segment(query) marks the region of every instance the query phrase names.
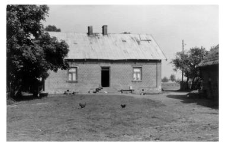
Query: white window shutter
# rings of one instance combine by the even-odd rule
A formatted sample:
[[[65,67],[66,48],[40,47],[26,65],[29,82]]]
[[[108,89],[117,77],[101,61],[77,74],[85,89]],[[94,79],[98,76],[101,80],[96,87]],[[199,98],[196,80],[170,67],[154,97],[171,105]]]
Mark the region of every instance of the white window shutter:
[[[72,76],[69,72],[69,81],[73,80],[72,79]]]
[[[76,73],[73,73],[73,81],[76,81]]]

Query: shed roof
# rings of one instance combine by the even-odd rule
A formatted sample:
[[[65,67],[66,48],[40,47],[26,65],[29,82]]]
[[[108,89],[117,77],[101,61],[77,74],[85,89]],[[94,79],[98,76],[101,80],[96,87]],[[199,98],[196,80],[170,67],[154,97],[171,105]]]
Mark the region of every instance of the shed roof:
[[[201,67],[213,65],[218,65],[219,63],[219,45],[217,45],[217,46],[210,50],[209,52],[200,63],[198,66],[199,67]]]
[[[70,50],[66,59],[93,59],[116,60],[126,60],[130,59],[147,60],[157,60],[166,59],[166,58],[162,51],[151,35],[147,34],[112,34],[104,35],[96,33],[90,36],[84,33],[71,33],[53,32],[49,32],[50,36],[55,37],[59,40],[65,40],[68,45]]]

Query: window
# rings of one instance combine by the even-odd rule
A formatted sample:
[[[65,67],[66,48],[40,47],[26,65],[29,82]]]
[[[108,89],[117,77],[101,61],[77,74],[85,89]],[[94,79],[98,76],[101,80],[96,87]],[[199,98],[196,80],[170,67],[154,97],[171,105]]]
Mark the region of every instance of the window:
[[[140,67],[134,67],[133,70],[133,81],[141,81],[142,79],[142,68]]]
[[[70,68],[68,71],[68,81],[71,82],[76,82],[77,80],[77,67],[72,67],[74,68]]]

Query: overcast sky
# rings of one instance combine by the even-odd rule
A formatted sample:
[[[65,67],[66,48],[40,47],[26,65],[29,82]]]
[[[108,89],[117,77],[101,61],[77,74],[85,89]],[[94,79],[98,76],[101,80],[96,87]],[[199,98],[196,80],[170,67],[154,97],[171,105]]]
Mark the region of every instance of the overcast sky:
[[[195,46],[200,47],[202,46],[209,50],[211,46],[219,45],[219,7],[215,5],[197,5],[193,6],[189,5],[175,5],[177,6],[169,5],[140,5],[136,6],[122,5],[124,6],[116,5],[99,6],[95,5],[50,5],[49,15],[43,25],[54,25],[61,29],[62,32],[78,32],[87,33],[87,26],[92,25],[94,32],[101,32],[102,25],[108,25],[108,33],[118,33],[125,32],[137,33],[152,34],[153,36],[168,59],[168,61],[163,61],[162,70],[162,77],[166,76],[168,77],[173,74],[180,78],[180,74],[173,71],[171,63],[169,64],[170,59],[174,58],[176,52],[181,51],[182,47],[182,38],[185,43],[185,51]]]

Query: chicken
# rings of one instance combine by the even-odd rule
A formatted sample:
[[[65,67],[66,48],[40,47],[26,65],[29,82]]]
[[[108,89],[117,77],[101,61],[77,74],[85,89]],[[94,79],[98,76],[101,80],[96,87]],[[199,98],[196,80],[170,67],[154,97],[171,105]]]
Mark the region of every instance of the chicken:
[[[126,107],[126,104],[121,104],[121,107],[124,108]]]
[[[84,103],[79,103],[79,105],[82,109],[83,108],[86,106],[86,102]]]

